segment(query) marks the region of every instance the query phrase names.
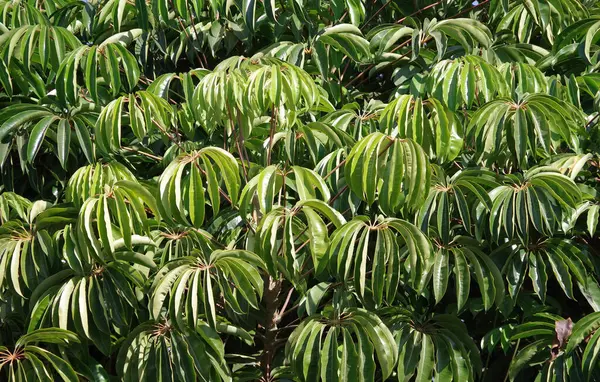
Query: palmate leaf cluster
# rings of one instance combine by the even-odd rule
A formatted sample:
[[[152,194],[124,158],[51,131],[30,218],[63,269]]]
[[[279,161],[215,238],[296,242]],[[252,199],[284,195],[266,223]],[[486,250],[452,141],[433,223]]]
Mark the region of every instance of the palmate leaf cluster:
[[[164,0],[0,0],[0,381],[433,381],[600,381],[600,196],[600,7],[596,0],[444,0],[438,1]]]

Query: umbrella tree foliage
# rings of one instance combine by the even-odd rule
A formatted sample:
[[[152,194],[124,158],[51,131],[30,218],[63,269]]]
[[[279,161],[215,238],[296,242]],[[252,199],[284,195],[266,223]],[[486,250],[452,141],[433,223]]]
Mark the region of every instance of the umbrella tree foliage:
[[[600,297],[599,216],[600,8],[595,0],[414,0],[309,0],[152,0],[1,0],[0,13],[0,379],[8,381],[66,380],[183,381],[397,381],[600,380]]]

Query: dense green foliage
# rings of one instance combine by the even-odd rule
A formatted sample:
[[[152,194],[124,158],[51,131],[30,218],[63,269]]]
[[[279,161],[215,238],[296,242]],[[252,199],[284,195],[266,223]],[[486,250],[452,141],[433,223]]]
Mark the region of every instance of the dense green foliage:
[[[83,0],[0,0],[0,380],[5,381],[266,381],[600,381],[600,72],[600,4],[595,0],[328,0]]]

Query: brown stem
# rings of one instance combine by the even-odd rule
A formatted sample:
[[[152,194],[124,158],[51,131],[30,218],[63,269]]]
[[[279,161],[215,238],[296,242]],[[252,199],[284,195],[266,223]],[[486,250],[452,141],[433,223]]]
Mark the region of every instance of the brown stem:
[[[191,24],[195,37],[194,41],[199,44],[198,45],[199,49],[200,48],[200,44],[198,42],[198,36],[199,36],[195,26],[196,22],[194,15],[191,11],[190,7],[189,2],[186,1],[186,7],[191,18]],[[198,51],[196,51],[196,55],[198,60],[199,60],[201,66],[208,69],[208,65],[205,54],[203,53],[202,52],[202,56],[204,59],[204,63],[203,63],[201,58],[198,53]]]
[[[592,127],[592,125],[599,116],[600,118],[600,113],[597,114],[586,124],[585,129],[588,130],[591,125]]]
[[[452,19],[462,15],[475,9],[483,6],[490,2],[490,0],[485,0],[475,6],[470,7],[447,19]],[[372,64],[365,69],[351,80],[346,86],[347,87],[351,85],[360,79],[376,65]],[[409,39],[391,50],[392,53],[403,47],[411,43],[413,39]],[[422,12],[422,11],[438,4],[439,3],[435,3],[420,10],[415,13],[405,17],[397,21],[398,24],[406,19],[406,18],[418,13]],[[411,53],[407,51],[407,53],[391,63],[393,64],[409,54]],[[432,37],[427,37],[423,42],[429,41]]]
[[[273,144],[273,139],[276,127],[276,121],[277,107],[273,106],[273,107],[270,124],[271,124],[269,139],[269,145],[267,155],[267,166],[271,164],[271,159]]]
[[[267,281],[265,284],[265,291],[263,297],[266,306],[265,317],[265,321],[263,325],[265,332],[263,344],[263,351],[261,363],[261,367],[263,370],[263,381],[271,381],[272,364],[277,348],[277,325],[280,319],[278,309],[280,292],[282,284],[281,280],[276,280],[269,276]]]
[[[154,119],[152,119],[153,124],[164,134],[168,137],[170,141],[177,145],[180,150],[185,151],[178,141],[176,137],[176,135],[172,135],[162,126]]]
[[[136,153],[158,161],[160,161],[164,158],[152,154],[137,150],[133,148],[127,147],[122,147],[123,150]]]
[[[347,158],[343,160],[338,164],[338,165],[322,178],[325,180],[328,178],[342,166],[346,163],[347,159]]]
[[[442,1],[438,1],[438,2],[433,3],[418,10],[413,13],[398,20],[396,23],[400,23],[404,21],[409,17],[411,17],[416,15],[426,10],[434,7],[442,3]]]
[[[294,288],[290,288],[289,292],[288,293],[287,297],[281,309],[280,310],[281,312],[285,312],[286,308],[289,303],[291,296],[294,290]],[[281,316],[280,314],[279,316]]]
[[[231,111],[231,109],[228,105],[227,110],[230,121],[231,129],[234,134],[234,138],[236,142],[236,146],[239,154],[242,166],[245,181],[248,182],[248,176],[246,164],[245,162],[246,160],[244,153],[242,150],[244,143],[243,129],[240,123],[238,126],[240,128],[237,130],[235,129],[235,125]],[[249,159],[248,161],[248,167],[249,165]],[[238,120],[239,122],[239,117]]]
[[[240,137],[241,141],[240,142],[242,151],[240,154],[241,157],[243,153],[243,158],[247,163],[247,167],[250,168],[250,160],[245,145],[245,138],[241,121],[241,116],[240,118],[241,113],[239,109],[236,107],[237,112],[236,114],[240,131]],[[248,180],[247,177],[247,172],[246,175],[246,181]]]
[[[188,40],[192,41],[192,40],[187,30],[187,29],[183,24],[181,20],[183,19],[179,18],[178,17],[178,21],[183,31],[188,39]],[[195,34],[194,42],[197,42],[198,35],[193,22],[192,20],[192,25],[194,30],[194,34]],[[197,59],[203,67],[203,63],[196,49],[195,54]],[[189,5],[188,7],[188,13],[189,11]]]
[[[233,207],[233,203],[230,197],[225,193],[221,187],[218,188],[220,194],[229,202],[232,207]],[[197,168],[201,171],[204,176],[207,176],[206,171],[199,166],[200,165],[196,163]]]

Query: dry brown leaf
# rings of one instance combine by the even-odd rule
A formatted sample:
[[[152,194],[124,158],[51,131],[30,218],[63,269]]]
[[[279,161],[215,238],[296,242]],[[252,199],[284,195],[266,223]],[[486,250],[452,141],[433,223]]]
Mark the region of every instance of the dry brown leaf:
[[[555,321],[555,336],[552,344],[551,351],[551,359],[554,360],[558,355],[560,350],[566,343],[572,331],[573,325],[572,319],[568,318],[565,320]]]

